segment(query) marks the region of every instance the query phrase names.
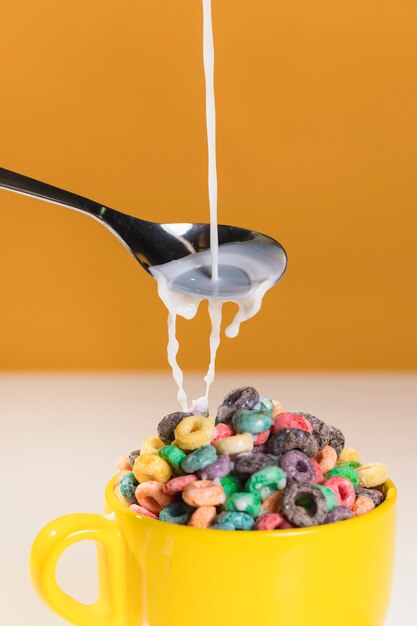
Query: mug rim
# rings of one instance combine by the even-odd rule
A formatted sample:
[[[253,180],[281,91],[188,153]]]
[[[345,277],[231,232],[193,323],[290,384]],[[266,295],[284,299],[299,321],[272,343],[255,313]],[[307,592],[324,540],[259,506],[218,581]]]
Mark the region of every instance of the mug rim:
[[[153,519],[139,514],[122,505],[115,496],[114,491],[114,483],[118,473],[107,484],[105,491],[105,499],[110,511],[118,514],[122,514],[132,519],[135,518],[151,528],[161,528],[161,524],[167,527],[170,531],[191,533],[195,532],[200,533],[204,531],[210,530],[175,524]],[[299,528],[267,530],[255,532],[237,532],[233,533],[229,530],[216,530],[216,532],[233,536],[238,536],[241,540],[242,536],[255,537],[273,536],[280,537],[285,537],[305,535],[313,535],[317,533],[331,532],[335,529],[340,528],[340,523],[332,523]],[[376,523],[377,519],[394,507],[397,497],[397,490],[395,485],[391,479],[387,479],[381,486],[386,491],[385,500],[376,508],[361,516],[354,517],[343,521],[343,524],[354,524],[359,525],[372,516]]]

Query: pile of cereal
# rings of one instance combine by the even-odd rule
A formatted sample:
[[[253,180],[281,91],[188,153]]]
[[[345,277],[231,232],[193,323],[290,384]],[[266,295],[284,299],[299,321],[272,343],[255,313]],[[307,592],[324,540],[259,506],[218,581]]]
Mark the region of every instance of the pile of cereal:
[[[253,387],[242,387],[228,394],[219,408],[215,422],[209,417],[191,413],[177,412],[165,416],[157,426],[158,436],[148,437],[141,448],[118,460],[119,474],[116,479],[114,492],[118,500],[137,514],[171,523],[203,528],[231,530],[267,530],[312,526],[345,520],[371,511],[383,501],[384,495],[378,488],[387,478],[387,467],[382,464],[360,464],[356,451],[345,447],[345,437],[339,429],[308,413],[285,411],[279,402],[258,394]]]

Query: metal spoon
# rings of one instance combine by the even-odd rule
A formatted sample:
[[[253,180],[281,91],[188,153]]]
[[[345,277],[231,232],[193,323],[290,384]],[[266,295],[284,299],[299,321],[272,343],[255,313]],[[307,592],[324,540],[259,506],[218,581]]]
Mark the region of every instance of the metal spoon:
[[[285,251],[279,243],[271,238],[255,231],[232,226],[218,225],[219,249],[219,282],[215,286],[211,280],[210,225],[202,223],[181,223],[161,224],[147,221],[125,214],[73,193],[5,169],[0,168],[0,188],[24,195],[31,196],[84,213],[97,220],[113,233],[148,273],[152,274],[154,268],[172,277],[173,288],[183,292],[223,299],[236,299],[247,294],[252,284],[270,279],[272,285],[279,280],[286,269],[287,259]]]

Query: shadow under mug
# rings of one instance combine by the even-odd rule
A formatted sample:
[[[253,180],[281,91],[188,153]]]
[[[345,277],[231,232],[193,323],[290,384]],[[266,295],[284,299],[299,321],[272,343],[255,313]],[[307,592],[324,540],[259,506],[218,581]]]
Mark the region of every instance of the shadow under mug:
[[[113,478],[107,486],[105,497],[106,516],[95,514],[73,514],[56,519],[43,528],[34,542],[31,554],[31,574],[35,588],[48,606],[66,620],[78,626],[222,626],[234,624],[247,626],[382,626],[388,605],[393,569],[395,530],[396,488],[389,480],[381,487],[387,497],[379,507],[362,516],[338,523],[306,528],[270,531],[213,531],[169,524],[137,515],[120,504],[113,495]],[[97,541],[99,585],[99,600],[91,605],[84,605],[66,594],[56,583],[55,570],[61,553],[72,544],[82,540]]]

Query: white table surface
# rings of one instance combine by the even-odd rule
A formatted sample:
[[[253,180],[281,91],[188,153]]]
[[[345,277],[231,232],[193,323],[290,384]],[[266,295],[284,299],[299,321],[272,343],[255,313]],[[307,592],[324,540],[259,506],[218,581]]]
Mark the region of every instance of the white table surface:
[[[9,626],[58,626],[65,623],[43,606],[31,588],[27,565],[31,543],[37,532],[46,522],[59,515],[76,512],[102,512],[103,486],[113,473],[115,458],[141,445],[142,440],[154,432],[157,423],[162,416],[177,409],[174,386],[169,376],[160,374],[138,375],[28,375],[0,375],[0,475],[2,479],[2,514],[0,518],[0,623]],[[252,384],[265,394],[281,400],[285,408],[307,410],[342,428],[350,445],[359,450],[364,461],[385,461],[399,489],[399,523],[394,591],[386,626],[415,626],[417,619],[415,599],[417,584],[417,487],[417,374],[347,375],[306,375],[253,373],[219,374],[212,393],[212,406],[216,406],[228,390],[243,384]],[[64,589],[84,601],[93,601],[96,590],[94,552],[91,545],[81,543],[66,552],[59,565],[58,578]],[[200,376],[187,376],[187,387],[192,397],[200,396],[204,387]]]

